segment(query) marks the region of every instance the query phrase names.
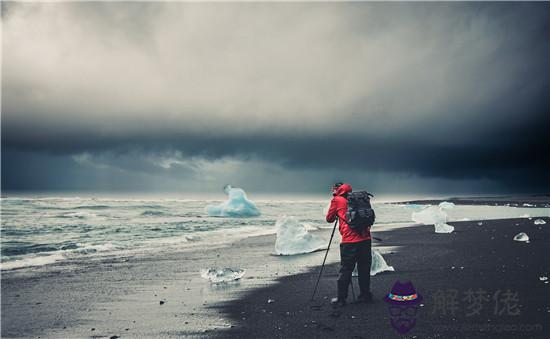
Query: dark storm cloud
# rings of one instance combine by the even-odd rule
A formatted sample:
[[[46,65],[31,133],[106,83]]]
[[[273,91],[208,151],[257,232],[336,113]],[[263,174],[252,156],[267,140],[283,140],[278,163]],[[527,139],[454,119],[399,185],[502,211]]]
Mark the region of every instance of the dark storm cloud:
[[[344,167],[348,171],[406,173],[413,176],[459,180],[493,179],[506,187],[548,189],[549,99],[550,5],[545,3],[439,3],[253,4],[109,3],[17,4],[4,5],[2,129],[2,146],[4,151],[2,166],[16,174],[18,162],[9,155],[23,152],[75,160],[77,165],[99,166],[143,173],[196,178],[207,166],[194,166],[192,161],[221,162],[232,158],[265,172],[267,162],[305,175],[324,170],[323,179],[340,176]]]

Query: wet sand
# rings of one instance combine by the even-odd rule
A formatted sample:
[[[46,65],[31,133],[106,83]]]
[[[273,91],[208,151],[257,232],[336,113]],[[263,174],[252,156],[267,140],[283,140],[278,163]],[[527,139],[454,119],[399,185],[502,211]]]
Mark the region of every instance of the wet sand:
[[[547,225],[533,225],[534,220],[524,219],[472,222],[454,222],[455,232],[450,234],[435,234],[432,226],[417,226],[372,233],[384,240],[373,244],[381,249],[387,262],[396,268],[396,272],[377,275],[371,280],[376,302],[368,305],[350,305],[335,315],[327,300],[334,295],[338,256],[337,238],[333,244],[315,303],[308,302],[324,252],[285,257],[271,255],[275,239],[274,235],[249,238],[224,247],[141,257],[109,258],[98,261],[55,265],[44,268],[6,272],[2,274],[2,337],[98,338],[115,336],[135,338],[218,337],[267,337],[284,338],[307,337],[400,337],[390,326],[387,305],[380,300],[396,280],[411,280],[426,300],[419,312],[417,325],[407,336],[448,338],[457,337],[547,337],[550,317],[550,286],[538,278],[550,275],[548,252],[550,237],[549,218],[545,218]],[[517,316],[492,314],[494,305],[487,302],[480,315],[467,316],[465,304],[453,314],[435,310],[432,296],[440,290],[456,290],[461,295],[469,289],[485,289],[491,298],[499,290],[503,293],[508,289],[518,294],[521,313]],[[208,267],[239,267],[248,270],[241,282],[223,285],[212,285],[200,277],[199,270]],[[513,324],[524,327],[524,332],[512,331],[497,332],[500,328],[487,326]],[[511,238],[521,230],[531,237],[531,243],[514,242]],[[465,335],[455,328],[464,324],[472,326]],[[317,232],[328,239],[330,228]]]
[[[323,252],[284,257],[272,255],[276,236],[268,235],[248,238],[223,247],[186,251],[141,257],[108,258],[91,262],[67,262],[44,267],[2,272],[2,337],[83,338],[116,336],[149,338],[154,337],[167,338],[210,335],[213,331],[230,327],[234,322],[208,307],[209,305],[237,298],[245,291],[268,286],[278,277],[300,273],[322,261]],[[215,285],[200,277],[200,269],[210,267],[228,267],[245,268],[247,272],[243,279],[231,284]],[[316,233],[325,235],[331,231],[324,229]],[[331,261],[338,260],[334,251],[331,255]]]

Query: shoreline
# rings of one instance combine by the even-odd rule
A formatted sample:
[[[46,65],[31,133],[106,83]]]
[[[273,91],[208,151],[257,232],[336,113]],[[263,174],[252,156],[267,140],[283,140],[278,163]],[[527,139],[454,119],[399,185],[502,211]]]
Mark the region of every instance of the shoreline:
[[[172,236],[159,236],[138,244],[132,244],[128,247],[128,242],[124,241],[118,243],[119,238],[113,239],[105,238],[96,243],[84,241],[80,245],[71,239],[66,239],[70,247],[41,253],[35,256],[32,252],[27,256],[10,258],[5,256],[1,265],[2,273],[7,273],[21,269],[25,270],[31,268],[37,271],[47,271],[51,266],[84,265],[89,261],[100,261],[108,258],[149,256],[173,252],[182,252],[198,250],[207,246],[223,247],[245,238],[276,233],[275,224],[278,217],[272,214],[268,218],[269,225],[265,225],[265,220],[260,220],[259,225],[253,225],[257,220],[245,221],[235,228],[222,227],[218,229],[213,228],[204,233],[189,233],[189,235],[176,234]],[[400,202],[380,202],[374,209],[387,207],[413,209],[446,201],[453,202],[461,207],[471,208],[488,207],[512,207],[506,213],[480,214],[476,211],[471,215],[471,219],[490,219],[495,217],[506,218],[531,216],[531,210],[538,210],[533,217],[544,216],[550,216],[550,204],[550,200],[541,200],[537,202],[521,200],[517,198],[492,202],[481,200],[471,204],[471,200],[455,200],[459,198],[452,198],[443,200],[415,200]],[[404,225],[408,227],[411,223],[410,215],[411,211],[398,211],[402,214],[394,220],[384,220],[380,217],[376,227],[390,227],[394,224]],[[451,218],[451,221],[463,221],[467,218]],[[510,212],[517,209],[523,209],[522,214]],[[321,229],[325,227],[320,224],[315,226]],[[4,242],[18,239],[3,239]],[[315,222],[321,222],[320,218]],[[332,228],[329,224],[327,228]]]
[[[428,199],[408,200],[397,202],[393,202],[390,204],[401,204],[410,205],[414,204],[423,205],[435,205],[444,202],[450,202],[456,205],[472,205],[501,206],[505,206],[527,208],[550,208],[550,195],[533,195],[524,197],[510,196],[488,197],[450,197],[447,199]]]

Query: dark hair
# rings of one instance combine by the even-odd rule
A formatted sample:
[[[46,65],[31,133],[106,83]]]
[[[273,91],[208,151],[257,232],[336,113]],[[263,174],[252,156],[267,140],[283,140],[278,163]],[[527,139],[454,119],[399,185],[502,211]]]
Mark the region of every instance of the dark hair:
[[[341,182],[338,182],[334,184],[333,187],[336,188],[337,188],[343,185],[345,183]]]

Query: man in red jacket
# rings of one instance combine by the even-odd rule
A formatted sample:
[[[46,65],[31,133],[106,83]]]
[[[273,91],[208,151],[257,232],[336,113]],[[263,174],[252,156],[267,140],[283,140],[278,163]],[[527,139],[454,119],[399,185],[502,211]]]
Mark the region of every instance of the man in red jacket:
[[[352,187],[348,184],[342,183],[338,183],[333,186],[333,197],[326,218],[327,222],[332,223],[339,217],[339,231],[342,237],[342,240],[340,245],[341,265],[337,282],[338,294],[337,298],[333,299],[333,303],[343,307],[346,303],[346,299],[348,294],[348,287],[351,282],[352,274],[356,264],[358,269],[358,276],[360,291],[357,302],[368,302],[372,301],[372,294],[370,290],[371,246],[370,226],[361,233],[355,231],[349,227],[346,221],[347,203],[347,195],[352,191]]]

